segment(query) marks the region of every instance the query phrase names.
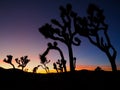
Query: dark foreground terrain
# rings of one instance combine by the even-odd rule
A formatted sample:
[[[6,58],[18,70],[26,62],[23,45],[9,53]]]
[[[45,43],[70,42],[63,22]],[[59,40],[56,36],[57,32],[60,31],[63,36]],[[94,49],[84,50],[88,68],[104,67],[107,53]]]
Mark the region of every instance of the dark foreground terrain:
[[[85,70],[77,71],[73,73],[69,72],[65,73],[58,73],[40,74],[36,74],[28,72],[24,72],[20,70],[16,69],[6,69],[0,68],[0,90],[26,90],[32,89],[30,90],[110,90],[120,90],[120,71],[116,72],[100,71],[89,71]]]

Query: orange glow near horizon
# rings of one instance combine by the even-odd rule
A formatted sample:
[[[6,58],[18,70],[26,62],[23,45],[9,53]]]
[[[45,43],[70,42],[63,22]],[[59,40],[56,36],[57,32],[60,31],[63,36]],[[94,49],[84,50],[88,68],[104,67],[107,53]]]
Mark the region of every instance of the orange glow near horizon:
[[[90,70],[94,71],[97,66],[98,65],[77,65],[76,68],[76,70]],[[39,65],[40,61],[39,63],[39,60],[34,62],[29,62],[24,69],[25,70],[29,71],[27,72],[32,72],[32,71],[35,66]],[[4,60],[0,60],[0,67],[7,69],[12,68],[14,68],[9,64],[2,61]],[[107,71],[111,71],[111,67],[110,66],[100,65],[100,66],[102,69],[103,70]],[[48,66],[50,71],[50,73],[56,73],[56,70],[54,70],[52,65],[51,62]],[[41,67],[39,67],[37,71],[37,73],[46,73],[44,69]],[[12,60],[12,61],[15,66],[15,68],[22,69],[17,67],[19,65],[14,61],[16,60]],[[67,71],[69,71],[69,65],[67,65]],[[120,66],[118,66],[118,70],[120,70]]]
[[[76,70],[90,70],[94,71],[97,66],[98,65],[77,65]],[[100,66],[102,70],[109,71],[111,71],[111,67],[109,66]]]

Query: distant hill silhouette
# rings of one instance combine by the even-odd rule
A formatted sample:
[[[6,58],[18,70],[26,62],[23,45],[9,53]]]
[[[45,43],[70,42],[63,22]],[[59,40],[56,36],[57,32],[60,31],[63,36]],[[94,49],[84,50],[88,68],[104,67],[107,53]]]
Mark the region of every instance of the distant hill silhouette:
[[[37,73],[25,72],[21,70],[17,69],[8,69],[0,68],[0,87],[4,89],[8,88],[11,89],[23,89],[23,88],[28,90],[29,89],[33,89],[33,90],[37,89],[42,90],[68,90],[74,88],[73,90],[105,90],[112,89],[112,87],[115,90],[119,87],[115,84],[120,84],[118,83],[120,80],[120,71],[116,72],[106,71],[95,71],[83,70],[77,71],[72,73],[72,72],[54,73],[43,74]]]

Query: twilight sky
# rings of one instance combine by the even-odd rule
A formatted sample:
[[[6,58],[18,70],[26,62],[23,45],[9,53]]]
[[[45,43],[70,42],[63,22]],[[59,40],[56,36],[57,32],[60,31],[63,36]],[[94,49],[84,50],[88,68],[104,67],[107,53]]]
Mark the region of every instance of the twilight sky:
[[[61,5],[65,6],[67,3],[71,3],[74,11],[78,13],[79,16],[86,16],[86,10],[89,3],[93,3],[97,5],[104,10],[104,14],[106,17],[106,22],[108,25],[108,34],[110,38],[112,44],[115,48],[117,50],[117,54],[116,61],[117,66],[120,66],[120,24],[120,5],[118,0],[0,0],[0,66],[6,68],[11,68],[11,65],[1,61],[7,57],[5,56],[10,54],[13,55],[13,62],[16,66],[17,68],[17,65],[14,60],[15,58],[19,58],[22,56],[28,55],[29,60],[31,61],[27,64],[26,68],[31,69],[39,64],[40,64],[39,54],[42,54],[47,48],[47,43],[49,42],[53,42],[53,40],[49,39],[45,39],[43,35],[39,33],[38,28],[45,24],[46,23],[50,23],[50,20],[54,18],[56,19],[60,19],[59,14],[59,6]],[[73,47],[73,51],[74,55],[77,59],[77,69],[89,69],[93,67],[93,70],[96,66],[100,66],[104,69],[106,69],[106,66],[110,66],[109,60],[108,59],[105,54],[96,47],[91,44],[87,39],[80,37],[80,38],[82,42],[80,46],[77,46]],[[60,58],[60,56],[58,52],[52,49],[46,57],[52,61],[48,64],[48,68],[53,69],[52,63],[56,61]],[[66,45],[62,43],[57,44],[62,50],[64,54],[67,61],[67,65],[69,66],[69,62],[68,51]],[[42,71],[42,67],[38,69]]]

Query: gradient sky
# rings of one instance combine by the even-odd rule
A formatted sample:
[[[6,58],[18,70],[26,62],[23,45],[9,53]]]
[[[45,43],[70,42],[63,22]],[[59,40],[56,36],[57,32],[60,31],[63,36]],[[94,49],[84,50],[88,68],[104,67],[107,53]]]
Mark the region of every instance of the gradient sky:
[[[6,68],[11,68],[11,65],[10,65],[6,63],[2,62],[5,57],[6,59],[6,55],[10,55],[9,54],[13,55],[13,62],[17,68],[17,65],[14,60],[15,58],[19,58],[22,56],[28,55],[28,57],[31,61],[27,64],[26,68],[31,69],[39,64],[40,64],[39,54],[41,54],[46,50],[48,41],[49,42],[53,42],[53,40],[49,39],[45,39],[44,36],[39,33],[38,28],[45,24],[46,23],[50,23],[50,20],[54,18],[56,19],[60,19],[59,16],[59,6],[61,5],[65,6],[67,3],[71,3],[74,11],[78,13],[79,16],[86,16],[86,10],[89,3],[93,3],[97,5],[104,10],[104,14],[106,17],[106,22],[109,26],[108,27],[108,34],[109,34],[112,45],[116,48],[117,52],[116,62],[117,66],[120,66],[120,15],[120,4],[119,0],[0,0],[0,66]],[[77,59],[77,66],[82,69],[83,68],[88,68],[94,66],[101,66],[104,70],[104,66],[110,66],[110,63],[108,59],[105,54],[96,47],[91,44],[87,39],[80,37],[82,41],[81,45],[73,47],[73,51],[74,55]],[[51,50],[47,56],[47,58],[51,60],[51,61],[48,65],[50,69],[53,69],[52,64],[55,61],[60,58],[60,56],[58,52],[54,50]],[[69,64],[68,51],[66,45],[62,43],[59,43],[58,46],[62,49],[64,54],[67,61],[67,65],[69,66]],[[42,67],[38,69],[42,70]]]

